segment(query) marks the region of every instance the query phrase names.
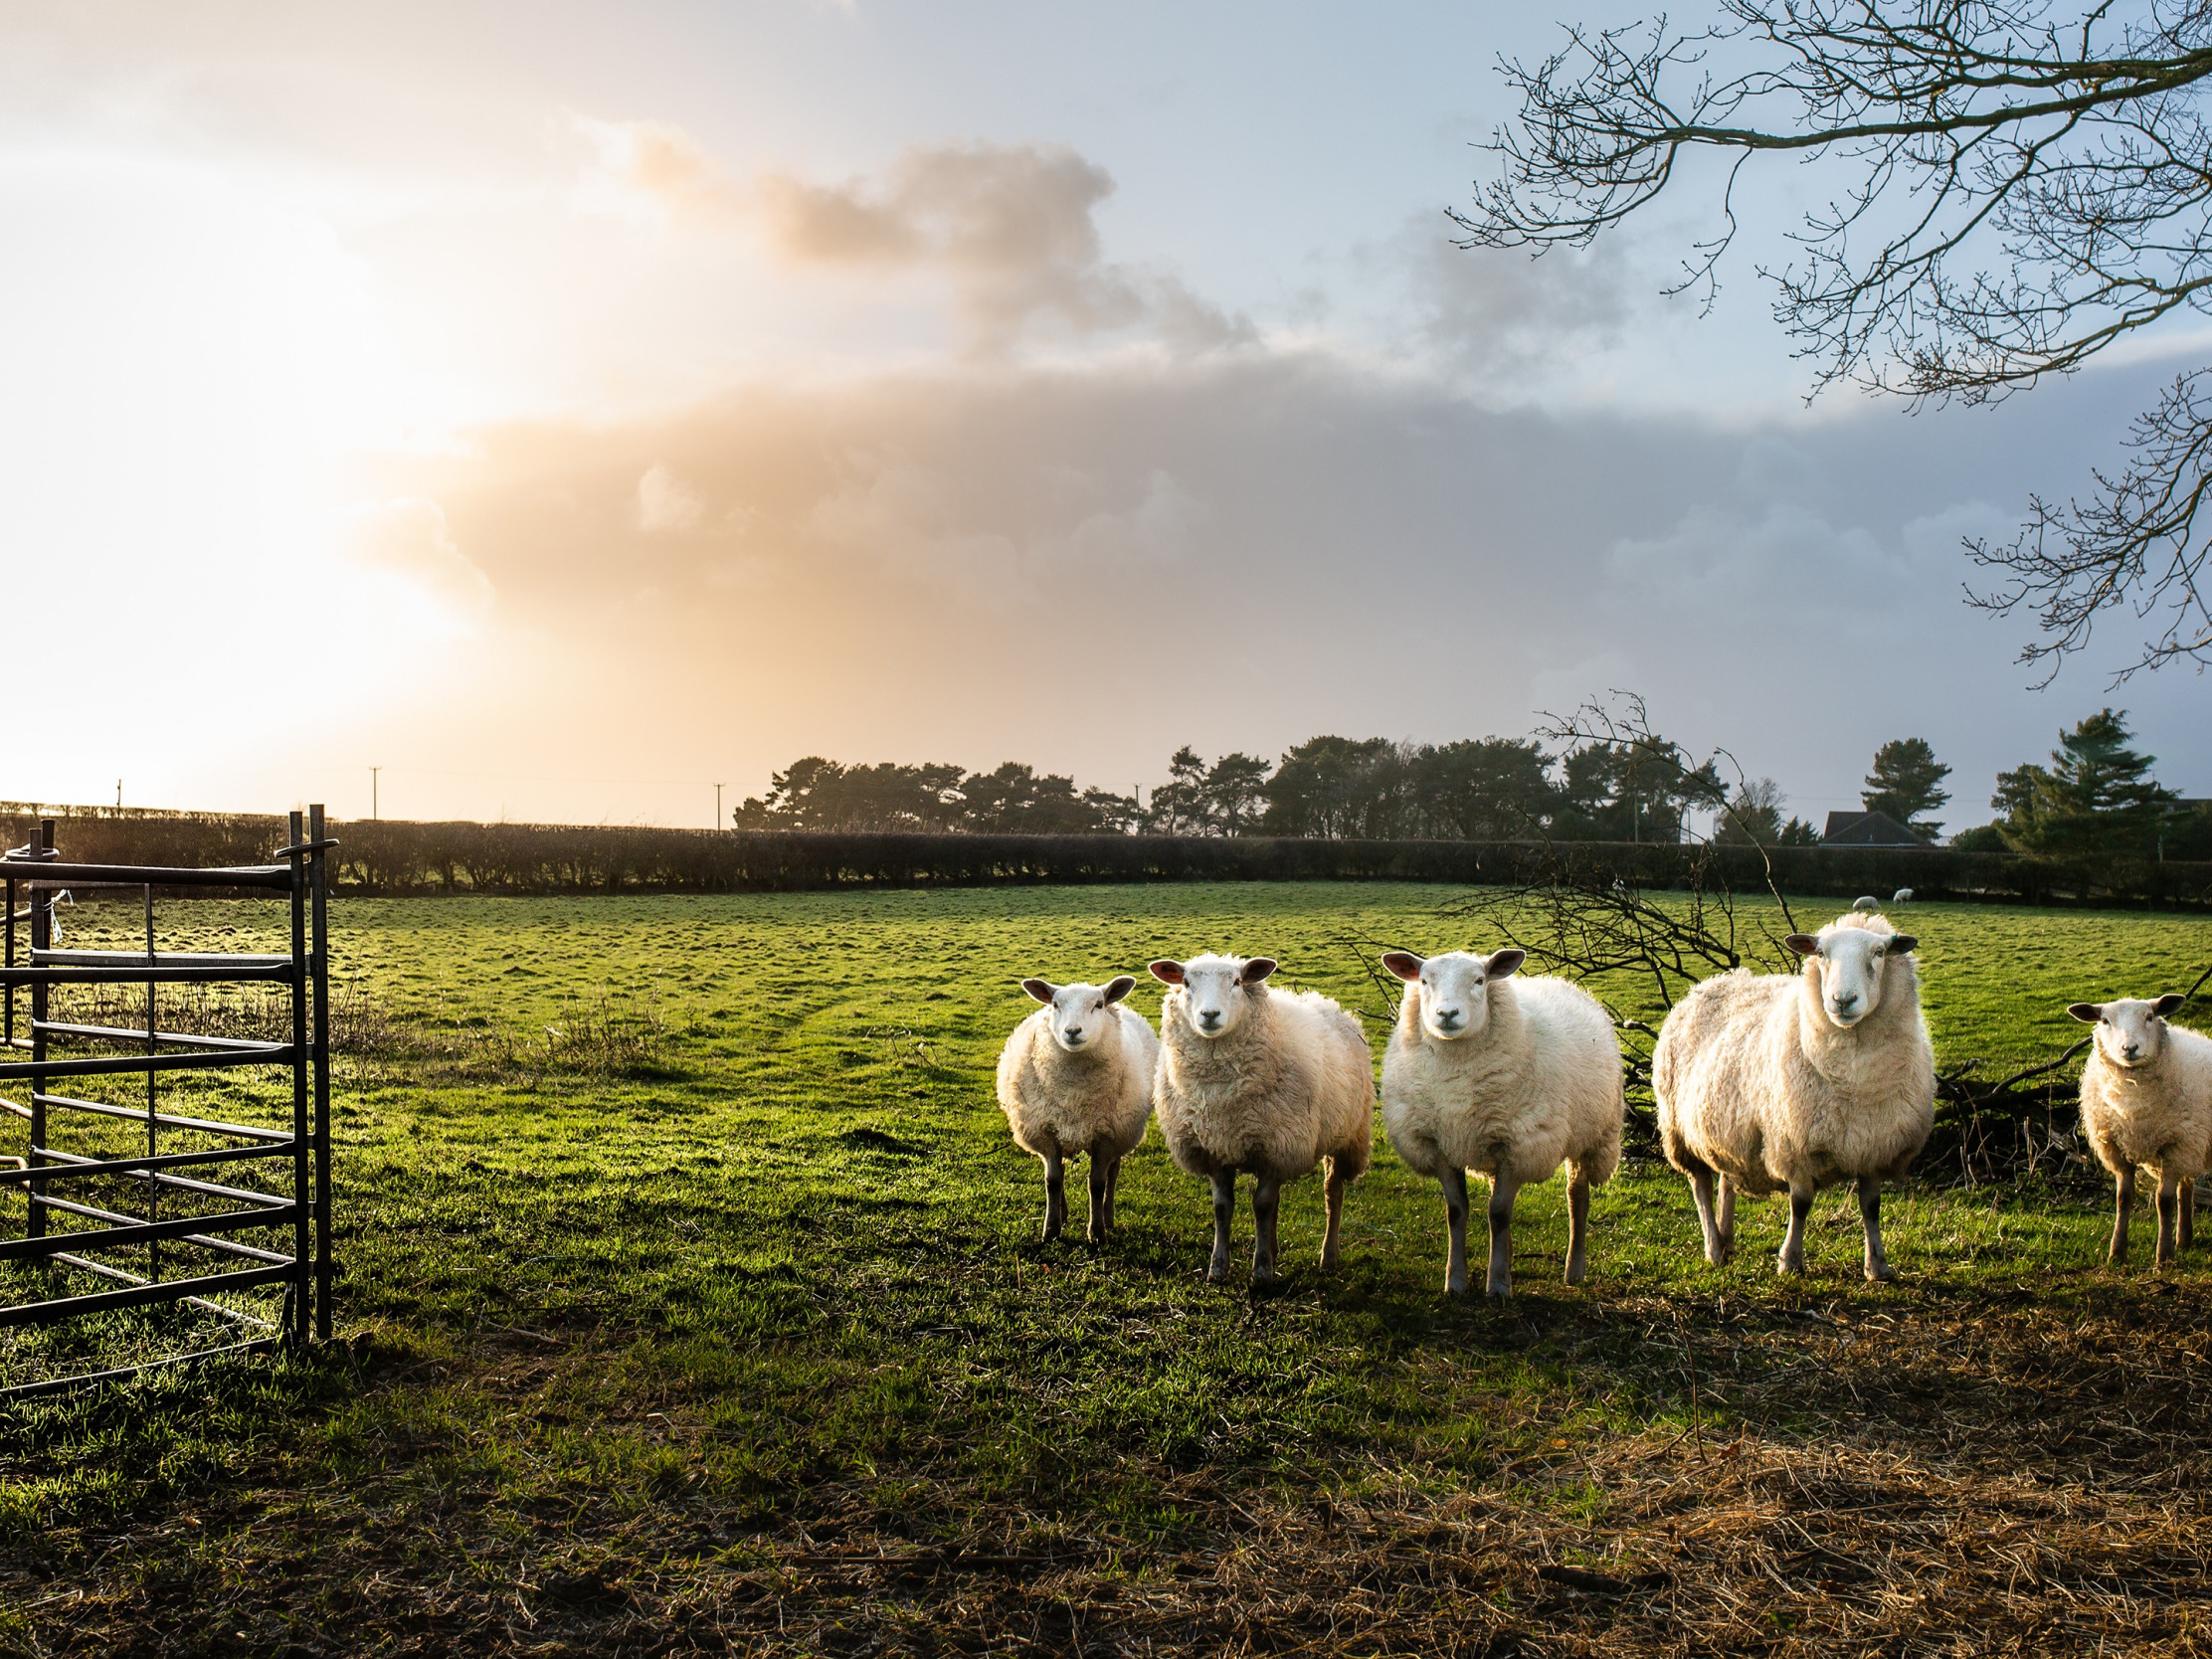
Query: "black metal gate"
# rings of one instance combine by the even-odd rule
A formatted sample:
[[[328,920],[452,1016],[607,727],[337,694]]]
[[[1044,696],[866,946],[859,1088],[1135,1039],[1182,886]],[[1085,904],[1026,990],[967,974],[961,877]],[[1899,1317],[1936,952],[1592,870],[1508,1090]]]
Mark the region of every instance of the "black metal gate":
[[[262,866],[195,869],[67,863],[58,856],[52,820],[42,822],[37,841],[0,856],[5,888],[4,962],[0,962],[6,1059],[0,1062],[0,1129],[13,1120],[29,1128],[23,1156],[0,1156],[0,1215],[24,1196],[21,1235],[0,1223],[0,1258],[48,1263],[51,1289],[63,1289],[68,1273],[89,1275],[112,1286],[0,1307],[0,1327],[41,1324],[110,1309],[181,1302],[229,1322],[241,1340],[137,1364],[33,1382],[0,1392],[35,1393],[208,1358],[329,1337],[333,1267],[329,1247],[329,1041],[326,850],[322,806],[291,814],[289,842]],[[289,951],[256,954],[159,951],[155,934],[155,895],[265,894],[289,900]],[[290,1122],[242,1123],[163,1110],[157,1095],[162,1074],[226,1068],[279,1068],[290,1072]],[[275,1039],[164,1029],[158,1008],[160,986],[259,984],[280,988],[289,1029]],[[144,951],[60,949],[55,904],[64,893],[140,888],[144,892]],[[144,987],[144,1025],[55,1017],[55,991],[78,986]],[[113,1128],[116,1120],[143,1127],[143,1152],[86,1154],[63,1146],[74,1126]],[[78,1098],[72,1080],[143,1074],[144,1104]],[[267,1318],[214,1298],[254,1287],[282,1288],[281,1310]],[[137,1212],[114,1208],[123,1198],[92,1198],[129,1191]]]

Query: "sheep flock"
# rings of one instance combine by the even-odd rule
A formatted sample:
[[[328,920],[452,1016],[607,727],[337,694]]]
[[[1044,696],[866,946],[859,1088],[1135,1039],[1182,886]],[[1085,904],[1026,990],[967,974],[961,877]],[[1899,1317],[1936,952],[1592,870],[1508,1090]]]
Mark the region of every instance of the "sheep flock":
[[[1125,973],[1101,985],[1022,980],[1038,1007],[1009,1036],[998,1067],[998,1096],[1015,1143],[1044,1166],[1046,1240],[1062,1235],[1066,1165],[1087,1162],[1088,1240],[1099,1244],[1112,1228],[1119,1169],[1155,1119],[1174,1165],[1209,1186],[1213,1226],[1207,1277],[1228,1279],[1238,1180],[1251,1180],[1253,1283],[1278,1276],[1277,1217],[1283,1188],[1318,1172],[1326,1200],[1320,1270],[1338,1265],[1348,1191],[1371,1165],[1377,1113],[1400,1162],[1439,1188],[1445,1206],[1445,1291],[1468,1292],[1469,1176],[1488,1189],[1487,1293],[1511,1294],[1513,1212],[1521,1190],[1565,1172],[1569,1227],[1564,1278],[1578,1285],[1589,1271],[1592,1198],[1619,1166],[1626,1107],[1618,1022],[1587,990],[1563,978],[1519,973],[1526,953],[1511,947],[1485,953],[1384,951],[1380,965],[1405,987],[1380,1067],[1359,1016],[1322,995],[1272,986],[1275,958],[1209,954],[1151,962],[1149,972],[1166,986],[1158,1030],[1125,1001],[1139,981]],[[1707,1262],[1719,1266],[1734,1256],[1736,1200],[1787,1194],[1788,1214],[1776,1272],[1803,1274],[1810,1209],[1819,1190],[1852,1183],[1861,1214],[1866,1278],[1893,1279],[1880,1224],[1882,1187],[1905,1177],[1933,1130],[1936,1077],[1913,936],[1866,897],[1815,934],[1788,935],[1795,973],[1725,972],[1691,986],[1660,1024],[1650,1066],[1660,1149],[1687,1181]],[[2124,1261],[2136,1172],[2155,1183],[2157,1268],[2193,1242],[2194,1181],[2212,1171],[2212,1038],[2169,1022],[2185,997],[2070,1005],[2096,1030],[2082,1082],[2082,1133],[2118,1187],[2111,1261]]]

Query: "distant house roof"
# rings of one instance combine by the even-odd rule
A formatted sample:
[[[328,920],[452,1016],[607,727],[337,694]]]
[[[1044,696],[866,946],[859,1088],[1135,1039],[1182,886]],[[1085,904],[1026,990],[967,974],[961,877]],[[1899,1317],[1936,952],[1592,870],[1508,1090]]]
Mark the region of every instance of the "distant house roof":
[[[1920,836],[1885,814],[1877,812],[1829,812],[1822,837],[1823,844],[1873,846],[1921,846],[1926,844]]]

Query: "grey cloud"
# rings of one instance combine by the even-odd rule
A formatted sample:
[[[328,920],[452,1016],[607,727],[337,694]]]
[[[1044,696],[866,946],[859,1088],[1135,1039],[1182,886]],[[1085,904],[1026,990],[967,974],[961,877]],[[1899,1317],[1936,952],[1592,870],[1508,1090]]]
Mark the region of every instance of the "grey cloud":
[[[2009,410],[1908,419],[1876,413],[1740,433],[1688,420],[1497,410],[1443,388],[1318,354],[1256,352],[1080,371],[971,369],[811,391],[758,389],[664,420],[618,428],[524,424],[478,435],[477,456],[398,462],[384,493],[435,499],[520,623],[561,647],[561,681],[743,727],[769,766],[811,748],[868,758],[1008,754],[1109,782],[1151,777],[1175,743],[1269,752],[1322,730],[1433,738],[1528,730],[1536,713],[1617,685],[1644,690],[1665,726],[1697,745],[1724,743],[1807,811],[1847,804],[1877,743],[1919,733],[1956,766],[1962,824],[1996,770],[2049,747],[2051,729],[2107,698],[2088,672],[2039,697],[2022,691],[2014,634],[1960,606],[1958,535],[2003,526],[2029,487],[2072,477],[2083,407],[2064,389]],[[2163,678],[2125,697],[2169,781],[2198,794],[2212,765],[2192,682]],[[1096,687],[1116,714],[1071,734],[1036,690]],[[681,532],[643,528],[641,482],[656,467],[682,490]],[[1441,705],[1406,696],[1407,670],[1462,671],[1465,693]]]
[[[882,274],[928,270],[952,281],[976,346],[1003,351],[1040,321],[1084,337],[1144,327],[1181,349],[1202,349],[1251,340],[1251,324],[1211,306],[1173,278],[1106,262],[1093,215],[1115,187],[1108,172],[1063,144],[978,144],[910,147],[878,180],[857,179],[828,186],[778,174],[756,180],[763,222],[777,251],[791,261]]]

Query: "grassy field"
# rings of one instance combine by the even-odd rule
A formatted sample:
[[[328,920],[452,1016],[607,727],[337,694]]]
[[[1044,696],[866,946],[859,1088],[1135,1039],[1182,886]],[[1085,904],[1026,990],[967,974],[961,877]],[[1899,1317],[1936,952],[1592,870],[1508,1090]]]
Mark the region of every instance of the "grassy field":
[[[1680,1179],[1636,1162],[1597,1197],[1590,1282],[1558,1283],[1566,1220],[1556,1187],[1524,1198],[1516,1300],[1504,1309],[1442,1297],[1442,1205],[1384,1151],[1348,1203],[1345,1265],[1322,1280],[1315,1184],[1285,1197],[1285,1281],[1269,1294],[1205,1284],[1206,1202],[1151,1137],[1124,1172],[1120,1232],[1102,1248],[1038,1241],[1042,1181],[1007,1138],[990,1089],[998,1043],[1027,1009],[1018,977],[1096,978],[1210,947],[1259,952],[1382,1022],[1373,949],[1465,945],[1435,888],[1265,885],[716,898],[348,901],[336,907],[344,1059],[336,1103],[342,1341],[300,1360],[227,1363],[95,1393],[0,1405],[0,1653],[1278,1652],[2199,1652],[2212,1645],[2207,1247],[2165,1277],[2102,1266],[2106,1193],[2078,1172],[2029,1187],[1913,1186],[1887,1206],[1897,1286],[1864,1285],[1849,1194],[1822,1197],[1801,1284],[1770,1276],[1779,1206],[1751,1207],[1739,1262],[1705,1268]],[[2186,987],[2212,958],[2212,924],[2171,918],[1917,906],[1929,1013],[1942,1058],[2047,1056],[2078,1035],[2065,1002]],[[22,1336],[0,1350],[5,1378],[190,1335],[122,1314],[87,1333]],[[198,904],[165,917],[166,944],[241,947],[271,913]],[[71,944],[98,942],[102,912],[73,915]],[[1653,1013],[1627,984],[1606,989],[1622,1013]]]

